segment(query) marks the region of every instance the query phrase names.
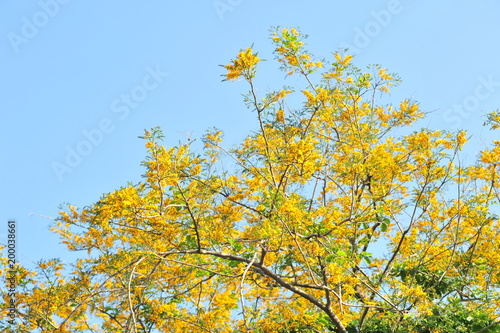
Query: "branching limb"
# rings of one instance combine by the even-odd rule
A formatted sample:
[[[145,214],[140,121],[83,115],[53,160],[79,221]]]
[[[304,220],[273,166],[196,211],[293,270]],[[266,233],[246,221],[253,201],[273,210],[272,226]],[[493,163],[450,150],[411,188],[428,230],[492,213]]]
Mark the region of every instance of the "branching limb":
[[[248,326],[248,325],[245,307],[244,298],[244,292],[243,294],[244,284],[245,278],[248,271],[253,265],[257,257],[258,253],[256,250],[251,260],[247,265],[242,275],[242,277],[240,283],[240,300],[242,308],[243,319],[246,330],[248,333],[250,330]]]

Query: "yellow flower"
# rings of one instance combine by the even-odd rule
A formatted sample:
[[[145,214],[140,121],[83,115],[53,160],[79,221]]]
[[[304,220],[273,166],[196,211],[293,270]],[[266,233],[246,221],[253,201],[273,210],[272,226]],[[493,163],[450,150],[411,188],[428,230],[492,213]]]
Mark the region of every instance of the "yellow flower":
[[[457,139],[459,146],[462,146],[467,142],[466,133],[465,131],[462,131],[458,133],[457,138]]]
[[[252,53],[252,48],[247,48],[246,50],[242,51],[237,55],[237,59],[232,61],[232,64],[227,65],[223,66],[229,71],[226,74],[226,80],[232,80],[243,76],[247,79],[252,78],[255,74],[255,68],[257,64],[261,59],[257,57],[257,53]]]
[[[383,69],[380,69],[378,73],[379,77],[383,79],[384,80],[391,80],[394,78],[388,74],[386,70],[386,69],[381,68]]]
[[[352,60],[353,56],[349,55],[348,55],[343,58],[342,57],[337,51],[334,55],[336,59],[336,62],[340,65],[344,66],[348,64]]]
[[[390,91],[388,87],[386,85],[382,85],[379,89],[381,91],[385,93],[388,93]]]
[[[284,123],[285,119],[284,118],[284,110],[280,109],[276,112],[276,121],[282,123]]]

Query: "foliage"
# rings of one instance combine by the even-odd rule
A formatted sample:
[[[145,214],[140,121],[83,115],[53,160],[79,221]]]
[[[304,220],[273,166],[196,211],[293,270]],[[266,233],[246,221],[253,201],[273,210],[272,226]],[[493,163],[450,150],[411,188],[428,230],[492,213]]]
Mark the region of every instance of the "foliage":
[[[42,261],[34,272],[18,265],[18,291],[16,295],[19,321],[15,328],[6,324],[6,301],[1,309],[1,328],[6,332],[253,332],[427,332],[478,331],[494,323],[499,314],[500,240],[498,217],[494,210],[500,199],[498,176],[500,141],[494,141],[492,149],[483,151],[475,165],[463,166],[459,154],[467,140],[467,134],[423,129],[395,137],[398,130],[410,127],[425,115],[413,100],[405,100],[395,106],[381,104],[380,100],[400,81],[378,65],[364,72],[350,63],[353,57],[336,52],[330,61],[318,61],[304,49],[304,38],[297,29],[275,29],[272,36],[277,60],[287,75],[301,75],[307,87],[298,91],[288,87],[258,97],[253,83],[260,60],[251,48],[241,51],[228,66],[225,80],[244,80],[251,88],[244,101],[254,112],[260,129],[231,150],[222,146],[222,131],[212,130],[205,134],[203,154],[194,153],[189,143],[170,148],[162,145],[162,131],[156,127],[143,134],[148,155],[143,164],[145,168],[144,180],[107,194],[91,206],[79,209],[69,204],[55,221],[53,227],[70,251],[85,251],[89,253],[70,267],[57,260]],[[493,128],[498,127],[499,119],[495,113],[488,119]],[[288,101],[303,98],[303,104],[291,108]],[[495,324],[482,332],[498,332]],[[227,170],[228,159],[236,166]]]
[[[437,332],[446,333],[469,332],[490,332],[488,333],[500,332],[500,325],[497,325],[479,306],[475,309],[468,308],[459,300],[455,299],[445,304],[437,304],[432,306],[429,311],[421,313],[417,315],[407,315],[402,318],[396,316],[384,314],[383,316],[368,319],[363,328],[362,333],[392,332],[405,333],[426,333]],[[347,329],[353,328],[352,332],[358,332],[355,328],[357,321],[351,323]]]

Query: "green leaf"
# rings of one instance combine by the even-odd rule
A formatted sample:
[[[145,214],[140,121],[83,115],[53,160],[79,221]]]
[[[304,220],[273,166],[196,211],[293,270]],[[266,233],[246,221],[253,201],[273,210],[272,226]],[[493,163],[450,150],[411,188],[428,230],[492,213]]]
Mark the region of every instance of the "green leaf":
[[[234,240],[230,240],[229,242],[231,246],[235,251],[239,251],[243,249],[243,245],[240,243]]]
[[[240,261],[233,260],[229,260],[228,266],[229,265],[231,267],[237,267],[240,263]]]

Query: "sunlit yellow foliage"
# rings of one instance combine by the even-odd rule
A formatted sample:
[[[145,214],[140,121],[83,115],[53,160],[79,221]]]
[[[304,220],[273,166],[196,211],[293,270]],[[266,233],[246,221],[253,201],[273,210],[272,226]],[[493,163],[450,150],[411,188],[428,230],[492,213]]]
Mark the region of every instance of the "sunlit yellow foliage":
[[[296,91],[286,87],[259,97],[253,81],[259,59],[250,47],[241,52],[225,69],[227,81],[242,77],[251,85],[246,104],[255,111],[258,130],[232,148],[225,148],[222,130],[212,129],[203,138],[204,146],[194,151],[188,143],[166,148],[162,143],[162,133],[157,127],[144,132],[147,156],[143,181],[105,194],[95,204],[79,209],[69,204],[54,222],[53,229],[70,251],[85,251],[73,266],[54,260],[40,261],[32,271],[17,265],[19,326],[4,332],[272,332],[347,332],[347,327],[360,330],[372,323],[383,323],[388,331],[396,332],[400,324],[432,313],[432,306],[460,302],[471,311],[479,309],[493,321],[500,305],[500,236],[498,219],[500,142],[481,152],[477,164],[464,166],[458,155],[468,140],[466,131],[454,133],[421,129],[397,137],[398,127],[413,126],[425,115],[416,102],[406,99],[395,105],[378,102],[376,97],[398,83],[396,76],[375,65],[366,73],[352,65],[352,56],[336,52],[330,61],[318,61],[304,49],[303,35],[296,29],[276,29],[272,36],[278,63],[287,74],[300,74],[306,84]],[[498,127],[499,115],[494,113],[489,120],[493,128]],[[2,275],[6,275],[7,259],[2,259]],[[7,310],[3,304],[0,311],[5,321]],[[299,106],[289,105],[300,98]]]
[[[246,50],[242,51],[238,54],[237,59],[233,60],[231,64],[224,66],[229,72],[225,75],[227,80],[232,80],[238,78],[242,76],[247,79],[253,78],[255,71],[255,66],[259,63],[260,59],[258,58],[256,53],[252,53],[252,48],[247,48]]]

